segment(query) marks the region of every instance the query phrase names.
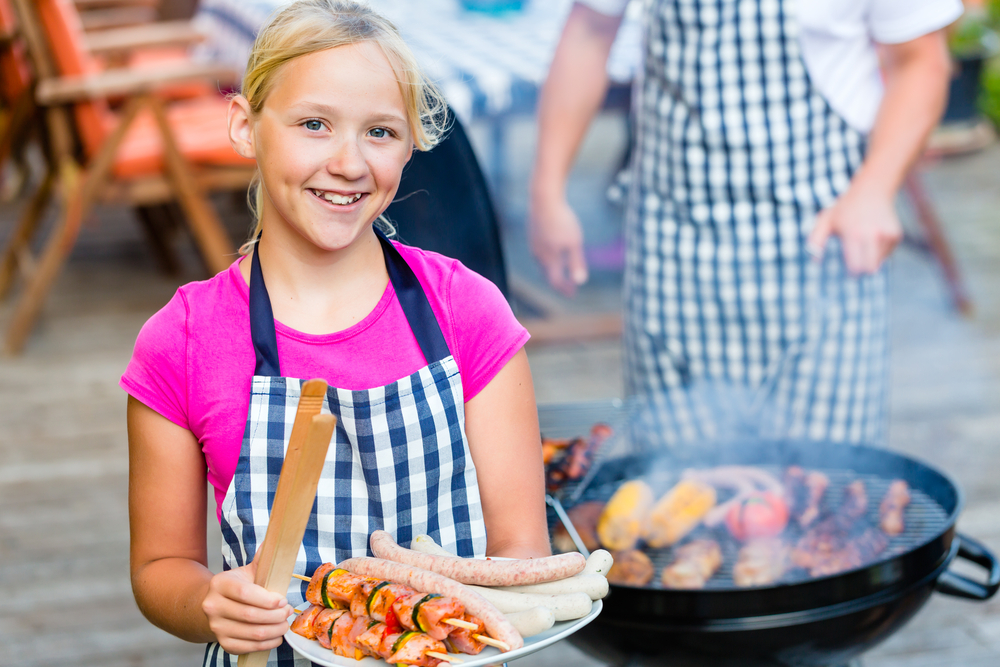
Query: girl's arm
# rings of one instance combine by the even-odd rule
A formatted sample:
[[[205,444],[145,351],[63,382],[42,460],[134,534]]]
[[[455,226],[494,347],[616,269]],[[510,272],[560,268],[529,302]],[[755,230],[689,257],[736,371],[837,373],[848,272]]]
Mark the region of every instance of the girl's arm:
[[[130,396],[128,401],[130,554],[131,581],[135,598],[141,611],[153,624],[187,641],[196,642],[218,641],[230,653],[238,654],[272,648],[280,644],[291,608],[283,597],[253,584],[254,564],[212,576],[207,567],[206,530],[206,487],[205,462],[199,443],[191,432],[175,424]]]
[[[840,237],[846,266],[854,274],[875,273],[902,237],[902,228],[896,212],[894,200],[901,183],[923,149],[926,139],[939,120],[944,109],[951,66],[943,31],[938,31],[904,43],[881,46],[885,92],[869,140],[869,146],[864,162],[855,174],[847,191],[831,206],[819,213],[807,245],[817,254],[821,253],[829,236],[833,234]]]
[[[487,555],[522,558],[545,556],[551,553],[547,529],[544,495],[544,473],[536,404],[530,370],[526,353],[522,348],[477,395],[466,403],[466,432],[477,474],[487,533]]]
[[[529,234],[531,249],[545,271],[551,284],[565,294],[572,294],[588,277],[583,251],[583,236],[579,221],[566,199],[566,184],[578,149],[592,120],[600,109],[608,89],[607,60],[622,19],[602,14],[586,6],[574,4],[566,22],[545,82],[540,93],[538,108],[538,140],[530,191]]]

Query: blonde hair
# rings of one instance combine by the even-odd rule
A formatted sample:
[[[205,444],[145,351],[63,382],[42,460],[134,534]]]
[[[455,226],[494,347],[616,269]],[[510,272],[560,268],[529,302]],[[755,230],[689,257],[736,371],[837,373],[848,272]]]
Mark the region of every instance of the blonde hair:
[[[396,75],[400,87],[415,148],[422,151],[431,150],[440,140],[448,128],[447,105],[439,90],[421,71],[412,53],[392,23],[363,3],[350,0],[297,0],[273,13],[257,35],[249,57],[241,88],[253,115],[259,114],[276,81],[276,75],[284,64],[296,58],[323,50],[370,41],[377,45],[388,60]],[[248,195],[248,202],[255,221],[254,229],[248,240],[240,249],[241,254],[249,253],[261,229],[260,213],[264,202],[259,169],[251,183]]]

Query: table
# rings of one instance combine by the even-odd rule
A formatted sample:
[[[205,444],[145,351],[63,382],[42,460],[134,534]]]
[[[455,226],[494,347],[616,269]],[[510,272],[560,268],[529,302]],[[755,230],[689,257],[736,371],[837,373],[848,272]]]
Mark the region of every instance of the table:
[[[456,114],[467,126],[474,121],[485,121],[489,131],[489,162],[483,165],[498,201],[505,189],[507,168],[504,153],[508,122],[514,117],[534,114],[539,88],[544,81],[572,0],[530,0],[523,10],[494,15],[464,9],[457,0],[370,0],[370,5],[393,21],[430,79],[438,85]],[[256,32],[274,10],[288,3],[284,0],[201,0],[195,19],[197,28],[210,37],[198,50],[198,57],[222,62],[242,73]],[[606,107],[621,109],[628,108],[630,84],[641,61],[641,30],[638,3],[632,2],[609,57],[608,71],[612,84]]]
[[[465,122],[486,118],[495,119],[511,114],[533,113],[538,90],[544,80],[572,0],[531,0],[522,11],[493,15],[463,9],[457,0],[371,0],[370,5],[393,21],[430,78],[437,83],[457,115]],[[287,3],[282,0],[201,0],[195,19],[197,27],[209,36],[198,55],[223,62],[242,72],[256,32],[273,10]],[[638,16],[631,10],[620,31],[609,60],[608,72],[614,83],[626,85],[633,79],[639,62],[641,37]]]

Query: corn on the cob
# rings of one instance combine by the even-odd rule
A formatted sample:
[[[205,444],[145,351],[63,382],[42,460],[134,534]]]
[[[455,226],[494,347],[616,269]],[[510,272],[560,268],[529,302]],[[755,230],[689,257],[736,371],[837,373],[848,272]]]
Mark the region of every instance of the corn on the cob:
[[[683,480],[670,490],[655,504],[650,514],[644,537],[646,542],[654,548],[665,547],[676,543],[694,529],[707,513],[716,503],[716,492],[713,486],[695,480]]]
[[[612,551],[619,551],[634,548],[642,535],[654,499],[652,491],[646,483],[639,480],[632,480],[624,483],[617,489],[605,507],[598,522],[597,532],[599,540],[604,547]]]

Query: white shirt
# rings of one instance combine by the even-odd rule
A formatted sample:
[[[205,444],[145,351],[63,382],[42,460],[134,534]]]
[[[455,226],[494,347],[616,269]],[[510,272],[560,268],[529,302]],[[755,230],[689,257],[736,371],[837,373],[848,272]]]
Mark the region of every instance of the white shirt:
[[[896,44],[909,41],[947,26],[963,14],[962,0],[797,0],[801,47],[804,61],[813,83],[828,102],[852,127],[864,132],[871,131],[882,98],[883,88],[875,44]],[[630,0],[575,0],[603,14],[614,16],[622,15]]]

